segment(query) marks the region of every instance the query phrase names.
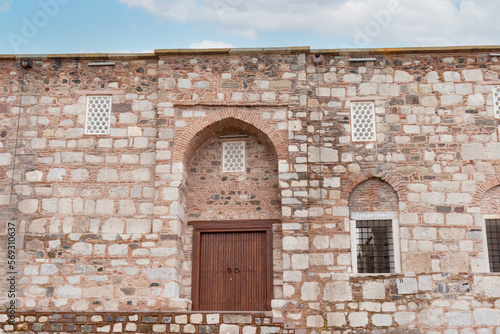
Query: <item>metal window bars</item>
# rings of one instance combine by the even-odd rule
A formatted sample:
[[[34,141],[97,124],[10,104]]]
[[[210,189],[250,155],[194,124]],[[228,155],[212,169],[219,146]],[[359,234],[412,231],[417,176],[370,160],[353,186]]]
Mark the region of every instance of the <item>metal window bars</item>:
[[[357,244],[357,265],[358,273],[390,273],[394,272],[394,250],[393,243],[392,220],[356,220]]]
[[[485,222],[487,241],[489,262],[490,268],[490,272],[500,272],[500,219],[487,219]]]

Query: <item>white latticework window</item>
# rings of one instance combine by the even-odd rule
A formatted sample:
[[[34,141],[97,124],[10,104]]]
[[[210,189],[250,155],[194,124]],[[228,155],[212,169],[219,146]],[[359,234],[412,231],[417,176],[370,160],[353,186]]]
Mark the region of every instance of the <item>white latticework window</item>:
[[[374,102],[351,102],[351,123],[352,141],[375,141],[376,139],[375,123]]]
[[[500,118],[500,86],[494,86],[493,89],[494,111],[495,109],[495,118]]]
[[[238,142],[223,142],[223,172],[245,172],[245,141],[240,141]]]
[[[85,134],[109,134],[110,128],[111,105],[112,101],[112,96],[88,96],[87,99],[86,115],[85,128]]]

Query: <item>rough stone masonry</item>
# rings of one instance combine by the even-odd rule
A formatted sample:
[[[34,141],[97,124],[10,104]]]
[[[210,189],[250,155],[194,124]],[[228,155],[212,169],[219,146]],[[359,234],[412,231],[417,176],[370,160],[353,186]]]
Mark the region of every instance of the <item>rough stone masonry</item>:
[[[7,249],[9,223],[16,225],[16,324],[9,324],[7,315],[0,315],[0,329],[15,332],[86,332],[131,333],[139,332],[230,333],[317,333],[500,334],[500,254],[495,246],[500,236],[490,231],[500,220],[500,47],[473,47],[349,50],[311,50],[307,47],[262,49],[158,50],[149,54],[102,54],[34,56],[0,56],[0,208],[2,248]],[[272,225],[271,304],[268,315],[195,313],[196,250],[192,221],[255,221],[280,220]],[[87,100],[96,95],[109,102],[109,115],[96,115]],[[3,279],[0,298],[2,309],[9,305],[8,283]],[[109,129],[97,134],[88,134],[90,120],[105,127],[109,118]],[[0,257],[0,276],[8,277],[7,256]],[[369,248],[372,239],[383,239],[388,249]],[[32,60],[32,66],[20,66],[24,57]],[[369,224],[385,221],[383,229]],[[371,231],[365,239],[360,231]]]

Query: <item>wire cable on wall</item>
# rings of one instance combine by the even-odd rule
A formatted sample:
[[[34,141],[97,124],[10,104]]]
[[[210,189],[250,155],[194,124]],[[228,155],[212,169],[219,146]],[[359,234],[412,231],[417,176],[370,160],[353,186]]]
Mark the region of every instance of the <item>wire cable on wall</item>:
[[[13,160],[12,177],[11,186],[10,199],[9,203],[12,204],[12,199],[14,192],[14,184],[16,169],[16,163],[17,155],[18,143],[19,137],[20,123],[22,108],[22,102],[24,85],[25,73],[25,67],[21,65],[22,71],[20,86],[21,90],[20,95],[19,106],[17,123],[16,130],[16,137],[14,151]]]
[[[315,57],[314,59],[316,63],[317,89],[316,95],[317,97],[317,102],[318,124],[319,127],[318,132],[318,153],[320,170],[319,171],[319,197],[321,201],[323,199],[322,192],[323,188],[322,171],[323,167],[322,154],[322,143],[321,139],[322,135],[321,133],[322,129],[322,116],[320,106],[319,96],[320,84],[319,62],[321,56]]]

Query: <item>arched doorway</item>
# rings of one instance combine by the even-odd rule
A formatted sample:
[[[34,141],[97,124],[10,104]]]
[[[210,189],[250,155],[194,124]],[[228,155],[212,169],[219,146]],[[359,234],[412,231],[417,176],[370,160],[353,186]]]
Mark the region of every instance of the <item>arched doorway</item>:
[[[249,123],[233,118],[226,118],[210,125],[202,130],[192,139],[198,143],[186,164],[186,193],[185,197],[186,215],[189,226],[187,233],[192,236],[192,258],[191,294],[194,310],[233,311],[252,311],[269,310],[273,293],[273,276],[280,271],[280,261],[273,262],[273,256],[281,258],[281,228],[280,224],[281,210],[277,155],[273,144],[267,135]]]

